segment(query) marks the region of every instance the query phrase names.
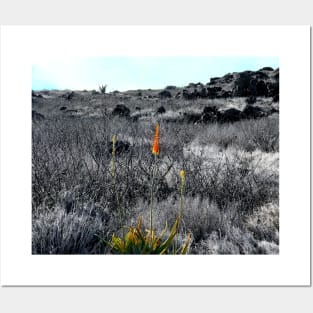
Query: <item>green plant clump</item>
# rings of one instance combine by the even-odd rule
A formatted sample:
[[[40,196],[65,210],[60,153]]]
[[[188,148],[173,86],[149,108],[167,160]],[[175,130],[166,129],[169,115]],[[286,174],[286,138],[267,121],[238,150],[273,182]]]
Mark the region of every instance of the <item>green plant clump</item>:
[[[180,215],[176,220],[173,226],[167,239],[164,239],[164,237],[167,229],[167,225],[158,237],[154,230],[144,230],[142,223],[142,218],[140,217],[136,226],[137,227],[129,227],[128,231],[124,237],[118,237],[113,234],[111,241],[108,244],[112,250],[112,253],[119,254],[187,254],[188,249],[190,240],[190,235],[189,233],[185,242],[181,247],[177,248],[173,245],[174,238],[177,233],[177,231],[180,219]]]

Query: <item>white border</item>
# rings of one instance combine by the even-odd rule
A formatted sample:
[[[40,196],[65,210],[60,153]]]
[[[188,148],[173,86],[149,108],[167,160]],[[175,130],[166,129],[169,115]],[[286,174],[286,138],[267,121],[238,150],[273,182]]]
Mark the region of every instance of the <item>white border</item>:
[[[310,279],[310,145],[310,30],[308,26],[153,26],[146,27],[138,26],[73,26],[69,27],[41,26],[6,26],[1,29],[1,285],[310,285]],[[31,64],[39,60],[44,61],[50,58],[117,55],[137,56],[154,55],[175,56],[179,55],[208,56],[278,56],[280,60],[280,105],[281,109],[280,182],[280,254],[275,256],[92,256],[31,256],[31,121],[30,116]]]

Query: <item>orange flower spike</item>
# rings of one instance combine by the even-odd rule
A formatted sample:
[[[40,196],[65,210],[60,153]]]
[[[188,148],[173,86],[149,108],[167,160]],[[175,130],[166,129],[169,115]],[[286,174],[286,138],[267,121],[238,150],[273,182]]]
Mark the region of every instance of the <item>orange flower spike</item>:
[[[158,123],[156,124],[156,128],[153,142],[152,153],[155,155],[159,155],[160,151],[160,127]]]

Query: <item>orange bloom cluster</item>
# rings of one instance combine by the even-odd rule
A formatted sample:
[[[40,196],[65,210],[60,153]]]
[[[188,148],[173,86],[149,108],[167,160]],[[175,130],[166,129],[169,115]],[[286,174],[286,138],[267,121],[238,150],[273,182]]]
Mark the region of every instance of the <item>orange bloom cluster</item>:
[[[160,127],[158,123],[157,122],[155,133],[153,142],[152,153],[155,155],[159,155],[160,151]]]

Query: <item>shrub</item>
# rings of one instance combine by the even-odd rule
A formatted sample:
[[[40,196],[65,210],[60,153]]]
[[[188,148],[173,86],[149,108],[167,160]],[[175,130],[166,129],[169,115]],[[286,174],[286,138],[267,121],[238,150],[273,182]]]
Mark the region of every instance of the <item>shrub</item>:
[[[275,243],[277,246],[279,243],[279,212],[278,205],[274,203],[270,203],[260,207],[254,214],[248,217],[247,222],[247,228],[254,236],[257,240]]]
[[[36,219],[33,219],[32,232],[32,254],[82,254],[99,253],[103,250],[96,235],[106,233],[108,227],[100,215],[95,216],[91,216],[89,211],[79,212],[75,210],[68,214],[62,208],[57,208],[53,211],[48,211],[39,215]]]
[[[101,94],[105,94],[106,92],[107,85],[100,85],[99,88],[99,90]]]
[[[194,198],[188,197],[185,201],[185,205],[182,216],[182,222],[188,230],[193,236],[193,241],[195,244],[203,239],[208,237],[212,232],[217,231],[221,228],[220,222],[222,222],[221,213],[215,204],[206,199],[201,200],[199,197]]]

